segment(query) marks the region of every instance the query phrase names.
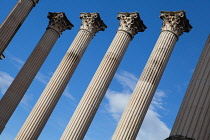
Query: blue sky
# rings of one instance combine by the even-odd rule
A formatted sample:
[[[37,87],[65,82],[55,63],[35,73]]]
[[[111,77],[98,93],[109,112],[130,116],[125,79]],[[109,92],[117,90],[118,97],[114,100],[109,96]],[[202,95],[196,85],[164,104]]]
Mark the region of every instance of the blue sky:
[[[190,32],[182,35],[177,43],[169,61],[157,90],[157,91],[138,136],[137,140],[154,140],[166,138],[169,134],[186,89],[206,40],[210,30],[210,8],[209,10],[210,1],[206,0],[178,0],[174,1],[162,0],[159,1],[151,0],[144,1],[140,0],[99,0],[90,0],[86,1],[82,0],[73,1],[63,0],[40,0],[39,4],[34,8],[18,32],[9,45],[4,54],[7,58],[0,62],[0,97],[2,97],[5,91],[24,63],[34,48],[45,31],[49,21],[47,18],[48,12],[65,12],[67,17],[74,25],[73,29],[64,32],[54,46],[50,54],[18,107],[10,120],[0,138],[3,140],[13,140],[51,77],[77,33],[81,23],[79,18],[80,12],[99,12],[101,16],[108,28],[103,32],[98,32],[91,42],[60,100],[50,118],[38,140],[58,140],[62,134],[69,120],[87,87],[98,66],[114,37],[119,26],[119,22],[116,18],[118,12],[139,12],[142,20],[148,28],[142,33],[137,34],[131,42],[123,59],[102,103],[86,135],[85,140],[110,140],[121,114],[125,106],[155,44],[159,35],[162,21],[159,17],[161,10],[168,11],[174,11],[185,10],[188,18],[193,28]],[[0,0],[0,22],[1,24],[8,14],[17,2],[17,0],[8,1]]]

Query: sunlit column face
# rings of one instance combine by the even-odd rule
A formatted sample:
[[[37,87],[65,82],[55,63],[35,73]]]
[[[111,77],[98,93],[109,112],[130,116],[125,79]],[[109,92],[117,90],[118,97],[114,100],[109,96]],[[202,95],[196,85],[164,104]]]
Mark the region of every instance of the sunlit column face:
[[[17,135],[16,140],[31,139],[38,139],[38,138],[42,131],[49,118],[66,87],[73,74],[83,55],[90,42],[95,34],[99,31],[104,30],[106,26],[101,19],[98,13],[82,13],[80,17],[82,20],[82,24],[78,33],[74,40],[70,46],[50,80],[47,85],[33,109],[28,117]],[[72,27],[71,23],[66,20],[64,13],[49,13],[50,23],[48,29],[56,30],[59,34],[63,30],[67,29]],[[66,25],[66,27],[63,26]]]
[[[139,32],[143,32],[146,28],[146,27],[143,23],[143,22],[140,18],[139,14],[136,12],[134,13],[119,13],[117,17],[117,18],[120,22],[120,26],[118,29],[117,33],[114,38],[105,55],[100,64],[83,96],[72,117],[61,138],[61,140],[71,139],[72,140],[82,140],[87,132],[90,125],[103,98],[120,63],[132,38]]]
[[[121,118],[114,134],[111,140],[132,140],[136,139],[136,137],[143,121],[145,116],[153,97],[161,78],[174,47],[177,41],[179,36],[184,32],[189,32],[192,27],[189,22],[185,15],[185,11],[172,12],[168,12],[162,11],[160,17],[163,21],[162,31],[147,62],[135,88],[133,92],[126,108]]]

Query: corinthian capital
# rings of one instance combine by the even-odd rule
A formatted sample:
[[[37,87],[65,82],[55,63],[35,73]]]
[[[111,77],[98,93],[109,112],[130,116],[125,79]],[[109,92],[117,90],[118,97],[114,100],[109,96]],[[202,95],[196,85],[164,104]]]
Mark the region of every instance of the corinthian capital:
[[[188,32],[190,31],[192,27],[189,22],[189,21],[186,17],[185,11],[181,10],[183,11],[172,12],[162,11],[161,12],[160,18],[163,20],[163,24],[162,31],[170,31],[177,35],[178,36],[179,36],[184,32]]]
[[[64,12],[57,13],[53,13],[49,12],[48,17],[50,19],[49,23],[48,28],[54,29],[55,30],[60,34],[67,29],[69,29],[69,30],[74,26],[67,18]]]
[[[141,20],[138,12],[130,13],[123,13],[119,12],[117,18],[119,21],[120,19],[120,28],[119,26],[118,30],[124,31],[130,34],[132,38],[139,32],[144,32],[144,31],[147,27],[144,25],[142,20]]]
[[[102,19],[100,17],[99,13],[95,12],[96,13],[81,13],[80,18],[81,20],[82,18],[82,24],[80,28],[80,29],[89,31],[91,33],[94,35],[99,31],[104,31],[107,27],[104,23]]]

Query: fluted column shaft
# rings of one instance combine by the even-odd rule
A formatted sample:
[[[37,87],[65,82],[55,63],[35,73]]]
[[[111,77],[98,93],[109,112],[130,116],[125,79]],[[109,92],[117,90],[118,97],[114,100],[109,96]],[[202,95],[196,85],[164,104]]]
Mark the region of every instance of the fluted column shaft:
[[[152,52],[139,80],[136,87],[133,92],[128,104],[118,125],[113,137],[112,140],[135,140],[136,136],[137,135],[144,118],[154,94],[155,91],[162,75],[170,56],[175,44],[177,40],[176,36],[173,33],[165,31],[161,33],[159,38]]]
[[[105,26],[102,21],[101,21],[98,13],[93,13],[92,17],[96,15],[98,17],[94,22],[90,24],[93,28],[96,28],[92,31],[87,29],[84,29],[83,26],[82,26],[67,52],[50,80],[33,109],[29,115],[15,139],[17,140],[30,139],[34,140],[38,138],[46,123],[49,118],[59,99],[68,83],[76,68],[82,57],[94,34],[100,30],[104,30],[104,26]],[[99,22],[100,21],[99,25],[94,25],[93,23]],[[82,17],[84,21],[85,19],[86,21],[86,17]],[[84,15],[90,15],[90,13],[88,13]],[[92,18],[94,21],[95,16],[94,18]],[[89,23],[90,19],[88,19]]]
[[[102,100],[107,90],[116,71],[132,38],[133,35],[136,35],[125,31],[124,29],[120,28],[119,29],[111,44],[104,57],[98,68],[91,81],[73,115],[63,134],[61,138],[61,140],[83,140],[84,137],[93,119]],[[125,22],[120,26],[127,24],[126,19],[119,19]],[[140,21],[138,20],[139,21],[134,21],[134,25],[133,26],[137,27],[137,30],[140,30],[135,24]],[[134,18],[130,18],[130,15],[127,15],[129,19],[134,20]],[[134,14],[138,16],[137,12]],[[132,27],[128,27],[132,29],[134,28]]]
[[[38,3],[38,0],[19,0],[18,2],[10,13],[2,24],[0,28],[0,55],[2,55],[2,54],[14,36],[26,18],[31,11],[34,6]]]
[[[33,80],[37,73],[53,46],[59,36],[59,34],[55,31],[51,29],[47,30],[37,46],[32,53],[20,71],[11,84],[2,98],[0,102],[0,122],[1,128],[0,126],[1,131],[2,131],[5,125],[13,113],[23,97],[28,88]],[[40,43],[42,43],[45,42],[44,44],[46,45],[45,48],[42,46],[40,46]]]
[[[191,80],[181,105],[180,109],[173,126],[170,136],[171,136],[168,140],[172,140],[172,137],[177,137],[177,140],[180,140],[180,137],[184,137],[187,140],[209,140],[210,134],[210,93],[209,95],[210,89],[210,39],[210,35],[203,50]]]
[[[56,15],[51,17],[49,13],[48,18],[50,18],[50,24],[44,34],[31,54],[11,84],[2,98],[0,102],[0,133],[2,132],[6,124],[10,118],[20,102],[33,80],[36,75],[47,57],[51,50],[53,46],[59,37],[62,31],[66,30],[67,28],[71,28],[72,25],[63,23],[57,24],[53,23],[52,19],[54,18],[58,18],[57,16],[60,15],[64,15],[64,13],[56,13]],[[60,30],[55,29],[54,26],[63,26],[64,29],[60,28]],[[51,25],[52,23],[56,25],[52,26]],[[61,21],[62,19],[59,18]]]
[[[170,22],[168,24],[168,17],[172,14],[172,18],[174,18],[174,12],[167,12],[166,13],[164,11],[162,16],[161,14],[161,18],[166,21],[164,21],[164,27],[163,27],[159,37],[152,52],[144,69],[133,92],[126,108],[120,120],[118,125],[112,138],[112,140],[135,140],[137,136],[139,130],[153,97],[157,87],[171,54],[176,43],[178,38],[177,38],[180,33],[178,31],[178,33],[172,30],[167,28],[171,26],[167,26]]]
[[[111,45],[103,59],[95,74],[88,87],[76,110],[63,134],[62,138],[60,139],[67,139],[82,140],[94,117],[97,110],[112,79],[124,54],[131,40],[131,38],[127,33],[119,31],[116,35]]]

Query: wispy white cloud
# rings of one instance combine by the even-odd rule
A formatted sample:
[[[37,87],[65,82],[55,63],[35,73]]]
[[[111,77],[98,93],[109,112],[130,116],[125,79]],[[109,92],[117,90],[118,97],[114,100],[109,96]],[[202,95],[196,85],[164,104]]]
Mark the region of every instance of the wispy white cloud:
[[[127,104],[130,97],[130,93],[126,93],[124,92],[122,93],[110,90],[109,89],[106,95],[107,100],[108,99],[109,104],[107,108],[113,118],[118,121],[120,118],[125,108],[125,107]]]
[[[155,94],[155,95],[141,127],[140,131],[138,135],[137,140],[151,140],[164,139],[169,136],[170,130],[162,120],[161,122],[161,115],[157,113],[160,109],[165,111],[164,106],[164,102],[163,98],[167,96],[166,95],[164,91],[158,90]],[[137,82],[137,77],[134,75],[128,72],[122,71],[124,72],[119,73],[115,75],[116,80],[122,85],[122,91],[119,92],[109,89],[106,95],[106,97],[108,100],[107,110],[116,121],[120,121],[119,120],[128,102],[132,92]]]
[[[157,90],[154,97],[153,98],[152,102],[150,106],[150,110],[151,109],[155,111],[157,111],[159,109],[165,110],[164,106],[163,108],[164,103],[163,98],[167,96],[166,95],[164,91],[158,90]]]
[[[135,86],[137,82],[138,78],[134,75],[130,73],[125,71],[121,71],[120,73],[116,73],[114,78],[120,83],[122,87],[122,91],[118,92],[118,91],[111,90],[109,89],[106,94],[106,98],[107,98],[109,103],[107,107],[108,111],[110,112],[112,116],[115,120],[119,120],[122,114],[124,109],[127,104],[130,97],[131,93]]]
[[[9,86],[13,80],[13,77],[8,74],[8,73],[0,71],[0,88],[1,94],[4,94]]]
[[[121,71],[120,73],[116,73],[115,76],[116,80],[122,85],[124,90],[127,89],[125,90],[130,90],[134,89],[135,86],[138,80],[138,78],[134,75],[126,71]]]
[[[19,58],[15,56],[10,53],[8,53],[10,61],[11,64],[14,65],[15,68],[19,70],[21,69],[25,62],[20,59]],[[43,72],[38,72],[35,78],[37,80],[42,83],[46,85],[48,82],[50,78],[48,75],[41,73]]]
[[[14,78],[7,73],[2,71],[0,71],[0,93],[3,95],[6,91],[12,82]],[[31,100],[33,99],[32,94],[28,95],[26,94],[23,98],[20,103],[21,107],[22,107],[26,110],[29,110],[31,108],[30,103]]]
[[[138,136],[136,140],[163,140],[168,137],[170,133],[170,129],[167,127],[165,123],[160,120],[160,115],[156,112],[152,110],[149,109],[147,113],[143,123],[139,132]]]
[[[48,82],[50,78],[49,76],[40,72],[39,71],[35,78],[37,80],[42,83],[46,85]]]
[[[68,85],[64,91],[63,95],[69,99],[72,99],[70,100],[75,101],[75,99],[70,93]]]
[[[109,89],[107,92],[105,97],[108,99],[108,104],[107,109],[111,114],[111,115],[114,119],[118,121],[120,118],[127,104],[130,97],[131,93],[135,86],[137,82],[138,78],[134,75],[130,73],[125,71],[121,71],[120,73],[116,73],[114,78],[119,82],[122,87],[122,91],[120,91],[120,92]]]
[[[22,65],[23,66],[24,63],[25,62],[15,56],[11,54],[9,56],[10,61],[18,70],[21,69]]]
[[[156,92],[151,104],[147,113],[144,120],[138,135],[137,140],[151,140],[162,139],[162,140],[168,137],[170,133],[170,130],[162,120],[161,122],[161,115],[157,113],[159,109],[164,110],[166,109],[163,107],[164,103],[163,98],[167,96],[165,94],[164,92],[159,90],[159,91]]]
[[[2,94],[4,94],[13,80],[14,78],[9,75],[8,73],[2,72],[0,70],[0,90]],[[24,110],[29,111],[32,107],[30,103],[33,99],[33,94],[25,94],[23,98],[20,103],[20,105]],[[23,61],[17,57],[10,53],[8,53],[9,60],[12,65],[17,69],[20,70],[22,67],[24,63],[24,61]],[[37,76],[35,78],[40,82],[44,84],[47,84],[48,80],[49,82],[50,77],[40,72],[38,72]]]
[[[25,94],[23,98],[20,103],[21,106],[24,110],[29,111],[32,109],[32,106],[30,102],[33,100],[33,94]]]

